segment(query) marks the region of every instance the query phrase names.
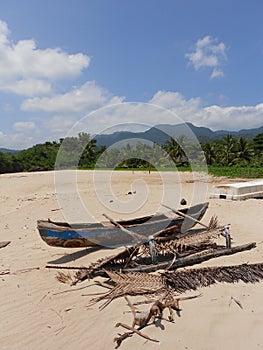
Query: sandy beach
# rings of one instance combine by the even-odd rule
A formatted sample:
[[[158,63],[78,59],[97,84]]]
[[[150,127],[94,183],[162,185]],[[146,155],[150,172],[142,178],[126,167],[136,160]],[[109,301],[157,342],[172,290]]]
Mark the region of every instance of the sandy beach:
[[[116,172],[107,178],[107,172],[97,175],[95,190],[93,171],[80,171],[77,176],[77,193],[72,183],[72,173],[65,171],[57,175],[53,172],[6,174],[0,175],[1,241],[12,241],[7,247],[0,249],[0,273],[9,270],[10,274],[2,274],[0,292],[1,299],[0,340],[0,350],[57,349],[114,349],[115,345],[113,339],[121,330],[114,327],[117,322],[131,324],[132,318],[127,305],[123,298],[115,299],[104,311],[99,311],[99,305],[87,307],[90,297],[82,295],[87,293],[102,292],[101,288],[93,285],[93,281],[86,281],[74,287],[59,283],[56,278],[57,271],[45,268],[46,264],[55,264],[63,266],[83,266],[104,256],[111,255],[113,251],[103,250],[89,253],[86,249],[67,249],[50,247],[41,240],[36,228],[36,220],[50,218],[54,220],[84,221],[98,221],[105,220],[102,214],[106,213],[115,219],[140,216],[166,210],[159,206],[161,202],[177,207],[181,198],[185,198],[189,204],[209,200],[209,207],[202,221],[207,225],[212,215],[217,215],[221,224],[231,224],[231,233],[236,245],[256,241],[257,247],[250,251],[211,260],[197,266],[208,266],[263,262],[263,200],[255,199],[236,201],[208,198],[214,183],[230,181],[203,175],[195,177],[189,173],[172,174],[168,172],[163,174],[142,172]],[[160,340],[158,344],[147,341],[136,335],[124,341],[120,349],[154,349],[161,348],[167,350],[178,349],[208,350],[215,349],[263,349],[263,313],[262,292],[263,282],[254,284],[219,284],[198,290],[203,296],[193,300],[181,301],[181,317],[176,317],[175,323],[162,322],[164,328],[148,326],[143,333]],[[238,307],[231,297],[239,301],[243,308]],[[82,209],[77,208],[80,200]],[[191,295],[197,292],[186,293]]]

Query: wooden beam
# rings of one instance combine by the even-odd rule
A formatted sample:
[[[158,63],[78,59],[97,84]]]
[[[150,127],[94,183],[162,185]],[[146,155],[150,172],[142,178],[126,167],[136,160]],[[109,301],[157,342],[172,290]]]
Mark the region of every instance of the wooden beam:
[[[153,272],[158,270],[167,268],[171,269],[175,269],[193,265],[198,264],[211,259],[227,255],[231,255],[240,252],[252,249],[256,247],[256,242],[246,244],[230,248],[218,248],[212,251],[205,254],[199,255],[192,255],[184,257],[169,261],[161,262],[157,264],[151,265],[142,265],[135,268],[131,268],[123,269],[122,272]]]

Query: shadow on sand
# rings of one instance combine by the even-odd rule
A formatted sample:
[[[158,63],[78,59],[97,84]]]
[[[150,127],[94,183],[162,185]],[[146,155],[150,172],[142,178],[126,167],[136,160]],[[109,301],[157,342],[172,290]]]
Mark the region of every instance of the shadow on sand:
[[[101,247],[91,247],[83,250],[78,251],[73,253],[68,254],[55,260],[50,261],[47,263],[52,264],[62,264],[74,261],[89,254],[97,251],[103,248]],[[104,247],[103,249],[105,249]]]

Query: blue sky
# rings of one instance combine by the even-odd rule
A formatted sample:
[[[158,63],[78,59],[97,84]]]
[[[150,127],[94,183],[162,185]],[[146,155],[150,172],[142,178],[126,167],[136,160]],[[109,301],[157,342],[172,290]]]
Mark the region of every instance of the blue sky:
[[[103,132],[106,127],[130,122],[152,125],[163,123],[175,124],[181,120],[216,129],[235,130],[263,126],[263,26],[262,21],[263,1],[257,0],[248,1],[174,0],[44,0],[11,0],[0,2],[0,147],[23,148],[48,140],[56,140],[66,135],[71,128],[84,118],[85,123],[78,123],[89,133]],[[168,111],[162,114],[158,106]],[[157,106],[154,113],[151,105]]]

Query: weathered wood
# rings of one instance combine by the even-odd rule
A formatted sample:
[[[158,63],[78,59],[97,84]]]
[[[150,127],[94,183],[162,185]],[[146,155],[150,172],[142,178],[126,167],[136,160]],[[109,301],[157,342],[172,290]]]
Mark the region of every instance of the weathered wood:
[[[178,231],[178,233],[180,233],[180,229],[177,224],[175,225],[169,226],[156,232],[151,235],[153,238],[157,238],[161,235],[165,235],[167,233],[171,232]]]
[[[132,333],[130,333],[128,336],[132,335],[133,332],[140,336],[146,339],[147,340],[159,343],[159,340],[154,339],[147,336],[148,335],[143,334],[138,330],[133,327],[130,326],[120,322],[116,324],[115,327],[119,327],[121,326],[126,329],[131,331]],[[123,340],[122,338],[123,338],[120,334],[120,340],[117,336],[114,340],[117,342],[118,347],[124,339],[127,338],[127,337],[126,333]]]
[[[148,236],[141,235],[125,228],[119,223],[113,219],[108,216],[107,214],[103,214],[104,217],[106,218],[113,224],[119,228],[124,232],[128,234],[137,240],[139,244],[140,244],[146,241],[151,238],[156,238],[161,235],[164,234],[171,232],[177,229],[178,229],[178,224],[173,225],[160,230],[154,233],[148,237]]]
[[[4,248],[5,247],[11,243],[11,241],[1,241],[0,244],[0,248]]]
[[[60,269],[75,270],[85,270],[88,268],[81,266],[68,266],[52,265],[46,265],[45,268],[52,269]]]
[[[176,214],[177,214],[184,217],[189,219],[195,222],[208,229],[209,228],[208,226],[204,224],[200,221],[180,211],[170,207],[162,203],[161,205],[168,209],[169,209]]]
[[[143,241],[147,240],[147,237],[136,233],[129,230],[125,228],[120,224],[116,221],[108,216],[107,214],[103,214],[104,217],[106,218],[113,224],[119,228],[124,232],[131,236],[131,237],[135,239],[139,242],[139,241]]]
[[[226,255],[231,255],[240,252],[252,249],[256,247],[256,242],[246,244],[230,248],[217,248],[211,252],[205,253],[198,255],[184,257],[176,259],[176,260],[161,262],[158,264],[152,265],[148,265],[140,266],[135,268],[123,269],[122,272],[152,272],[169,267],[169,269],[175,269],[183,267],[195,265],[208,260]]]
[[[184,221],[184,217],[175,215],[175,218],[170,218],[163,214],[156,214],[133,219],[117,221],[121,226],[129,231],[135,233],[131,236],[127,231],[123,232],[120,228],[115,225],[110,225],[110,223],[78,223],[70,224],[63,222],[56,222],[49,220],[37,220],[37,226],[40,236],[48,245],[52,246],[68,248],[87,247],[112,247],[125,246],[138,243],[143,243],[147,240],[149,236],[161,231],[162,229],[167,228],[171,231],[171,226],[176,227],[169,233],[179,232]],[[202,203],[189,208],[185,208],[181,210],[184,213],[190,211],[196,219],[201,219],[205,212],[208,206],[208,203]],[[111,219],[112,223],[116,221]],[[191,225],[194,221],[190,221]],[[136,240],[134,237],[138,235]]]

